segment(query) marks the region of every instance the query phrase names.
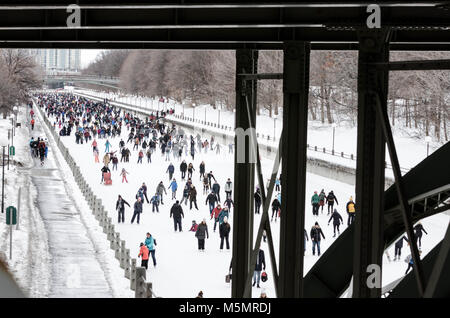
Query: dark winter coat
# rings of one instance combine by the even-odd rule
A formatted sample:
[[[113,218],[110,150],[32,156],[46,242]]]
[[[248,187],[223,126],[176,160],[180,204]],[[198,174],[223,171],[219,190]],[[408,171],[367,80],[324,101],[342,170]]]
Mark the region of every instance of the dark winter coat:
[[[334,203],[335,200],[338,205],[338,201],[336,196],[335,196],[333,192],[330,192],[327,197],[327,202],[330,203]]]
[[[218,200],[216,195],[213,193],[211,193],[207,196],[205,204],[208,204],[208,202],[211,204],[215,204]]]
[[[143,201],[139,202],[138,201],[134,203],[134,212],[137,213],[142,213],[142,208],[143,210],[142,203],[142,202]]]
[[[172,164],[168,166],[168,168],[166,172],[173,173],[174,173],[174,167]]]
[[[414,232],[416,237],[421,237],[422,235],[422,231],[426,233],[427,234],[428,234],[424,228],[423,228],[422,224],[416,224],[418,225],[414,226]]]
[[[214,183],[212,186],[212,190],[216,193],[219,193],[220,189],[220,185],[218,183]]]
[[[204,164],[200,164],[200,168],[198,169],[200,169],[200,173],[204,173],[205,171],[205,165]]]
[[[409,242],[409,241],[406,236],[402,236],[402,238],[395,243],[395,247],[400,248],[404,247],[403,246],[403,240],[405,240],[408,244]]]
[[[195,188],[191,188],[190,193],[189,191],[189,195],[190,201],[196,201],[197,192]]]
[[[122,198],[122,199],[117,200],[116,205],[116,210],[118,210],[122,212],[123,210],[124,212],[125,204],[129,206],[130,207],[129,203]]]
[[[280,207],[281,209],[281,205],[279,201],[277,201],[279,200],[275,198],[272,203],[272,207],[274,210],[278,210]]]
[[[332,219],[333,219],[333,223],[334,225],[338,225],[342,222],[343,224],[343,221],[342,216],[338,213],[336,209],[335,209],[333,213],[332,213],[328,222],[329,224]]]
[[[312,227],[310,234],[311,240],[314,241],[320,242],[321,240],[321,235],[325,240],[325,237],[320,227],[318,228],[314,227]]]
[[[256,262],[255,267],[255,271],[262,271],[264,268],[264,271],[266,266],[265,262],[265,258],[264,251],[260,249],[258,253]]]
[[[171,218],[173,214],[173,218],[179,220],[177,219],[182,219],[180,218],[185,216],[184,215],[182,208],[179,204],[175,203],[172,207],[170,211],[170,216]]]
[[[254,194],[255,203],[259,205],[261,205],[261,201],[262,201],[261,195],[259,191],[256,191]]]
[[[229,223],[224,223],[226,222],[222,223],[219,227],[219,231],[220,237],[225,237],[229,235],[231,227],[230,227]]]
[[[206,223],[200,223],[197,228],[197,230],[195,236],[199,239],[205,239],[205,237],[209,238],[208,228]]]
[[[186,172],[187,168],[187,164],[184,162],[183,161],[180,165],[180,171],[185,172]]]

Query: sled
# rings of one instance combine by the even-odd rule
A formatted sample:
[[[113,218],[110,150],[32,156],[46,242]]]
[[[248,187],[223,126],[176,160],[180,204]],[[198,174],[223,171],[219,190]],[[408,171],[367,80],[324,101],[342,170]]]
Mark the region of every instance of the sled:
[[[104,178],[104,184],[107,185],[112,185],[111,174],[112,173],[106,172],[103,174]]]

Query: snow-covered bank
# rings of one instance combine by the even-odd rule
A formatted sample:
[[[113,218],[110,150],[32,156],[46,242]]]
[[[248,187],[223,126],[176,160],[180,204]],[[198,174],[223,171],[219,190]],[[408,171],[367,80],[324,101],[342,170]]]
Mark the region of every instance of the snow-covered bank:
[[[12,259],[10,259],[10,238],[9,227],[6,223],[6,213],[0,213],[0,231],[1,239],[0,250],[4,256],[9,269],[25,295],[29,297],[48,297],[50,285],[50,266],[52,259],[48,249],[48,236],[39,211],[36,206],[37,194],[36,189],[31,179],[34,163],[29,150],[28,139],[29,141],[27,110],[26,106],[20,106],[16,122],[21,123],[21,127],[17,127],[14,138],[15,156],[10,158],[9,171],[5,166],[5,208],[12,205],[19,208],[18,195],[19,188],[21,188],[20,208],[17,225],[13,227],[13,242]],[[11,123],[10,119],[0,119],[0,145],[7,145],[11,143],[7,138]]]

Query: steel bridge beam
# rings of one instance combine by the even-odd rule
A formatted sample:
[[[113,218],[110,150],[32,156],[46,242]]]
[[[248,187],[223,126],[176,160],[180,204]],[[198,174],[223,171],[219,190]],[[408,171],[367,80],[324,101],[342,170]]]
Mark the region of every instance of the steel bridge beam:
[[[304,229],[306,178],[308,109],[310,49],[309,42],[286,42],[284,48],[283,81],[283,126],[284,130],[282,144],[282,186],[281,193],[282,197],[281,204],[282,204],[280,222],[280,258],[279,297],[303,297],[303,269]]]
[[[358,70],[358,117],[357,140],[356,187],[356,207],[353,268],[353,298],[379,298],[381,294],[381,288],[369,288],[367,281],[368,276],[371,272],[367,273],[368,265],[375,264],[379,266],[381,275],[382,255],[384,247],[383,230],[384,190],[385,168],[385,140],[379,119],[376,112],[376,99],[372,92],[377,92],[383,108],[387,108],[388,80],[388,71],[376,68],[372,63],[385,63],[389,61],[388,33],[386,29],[366,30],[358,31],[360,45],[359,49]]]
[[[248,142],[240,140],[236,133],[235,140],[235,146],[234,197],[235,211],[233,221],[233,242],[232,273],[231,296],[235,298],[243,298],[246,287],[246,276],[251,269],[250,254],[253,244],[253,206],[253,197],[255,173],[255,161],[252,157],[251,136],[248,136]],[[239,73],[248,73],[253,74],[257,73],[257,69],[258,51],[249,49],[241,49],[236,50],[236,108],[235,127],[247,132],[251,125],[246,104],[248,99],[251,111],[251,121],[256,122],[256,81],[248,81],[237,75]],[[245,154],[243,163],[238,162],[239,155]],[[244,145],[240,144],[242,141]]]

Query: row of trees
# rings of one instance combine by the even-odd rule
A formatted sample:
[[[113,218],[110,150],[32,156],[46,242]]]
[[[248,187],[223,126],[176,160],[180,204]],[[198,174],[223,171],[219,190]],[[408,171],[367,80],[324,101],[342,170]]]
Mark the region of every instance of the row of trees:
[[[27,102],[30,90],[42,87],[42,80],[43,70],[36,63],[33,57],[29,56],[26,51],[14,49],[0,49],[0,111],[5,119],[7,114],[11,113],[15,104],[18,103],[22,103]]]
[[[106,51],[84,71],[85,73],[121,77],[121,89],[131,93],[152,96],[165,96],[180,101],[190,101],[196,105],[205,104],[232,110],[234,106],[235,75],[235,56],[233,51],[193,51],[135,50],[133,51]],[[438,140],[448,141],[448,126],[450,115],[449,105],[450,73],[446,71],[404,71],[390,73],[389,101],[388,106],[392,125],[408,127],[410,132],[420,135],[433,135]],[[318,120],[324,123],[345,122],[356,126],[357,110],[357,51],[313,51],[311,55],[309,112],[312,120]],[[278,80],[263,80],[258,82],[258,113],[264,112],[270,116],[277,115],[282,106],[282,82]],[[282,73],[283,56],[281,51],[259,51],[258,71],[264,73]],[[450,58],[448,52],[391,52],[391,60],[438,59]]]

